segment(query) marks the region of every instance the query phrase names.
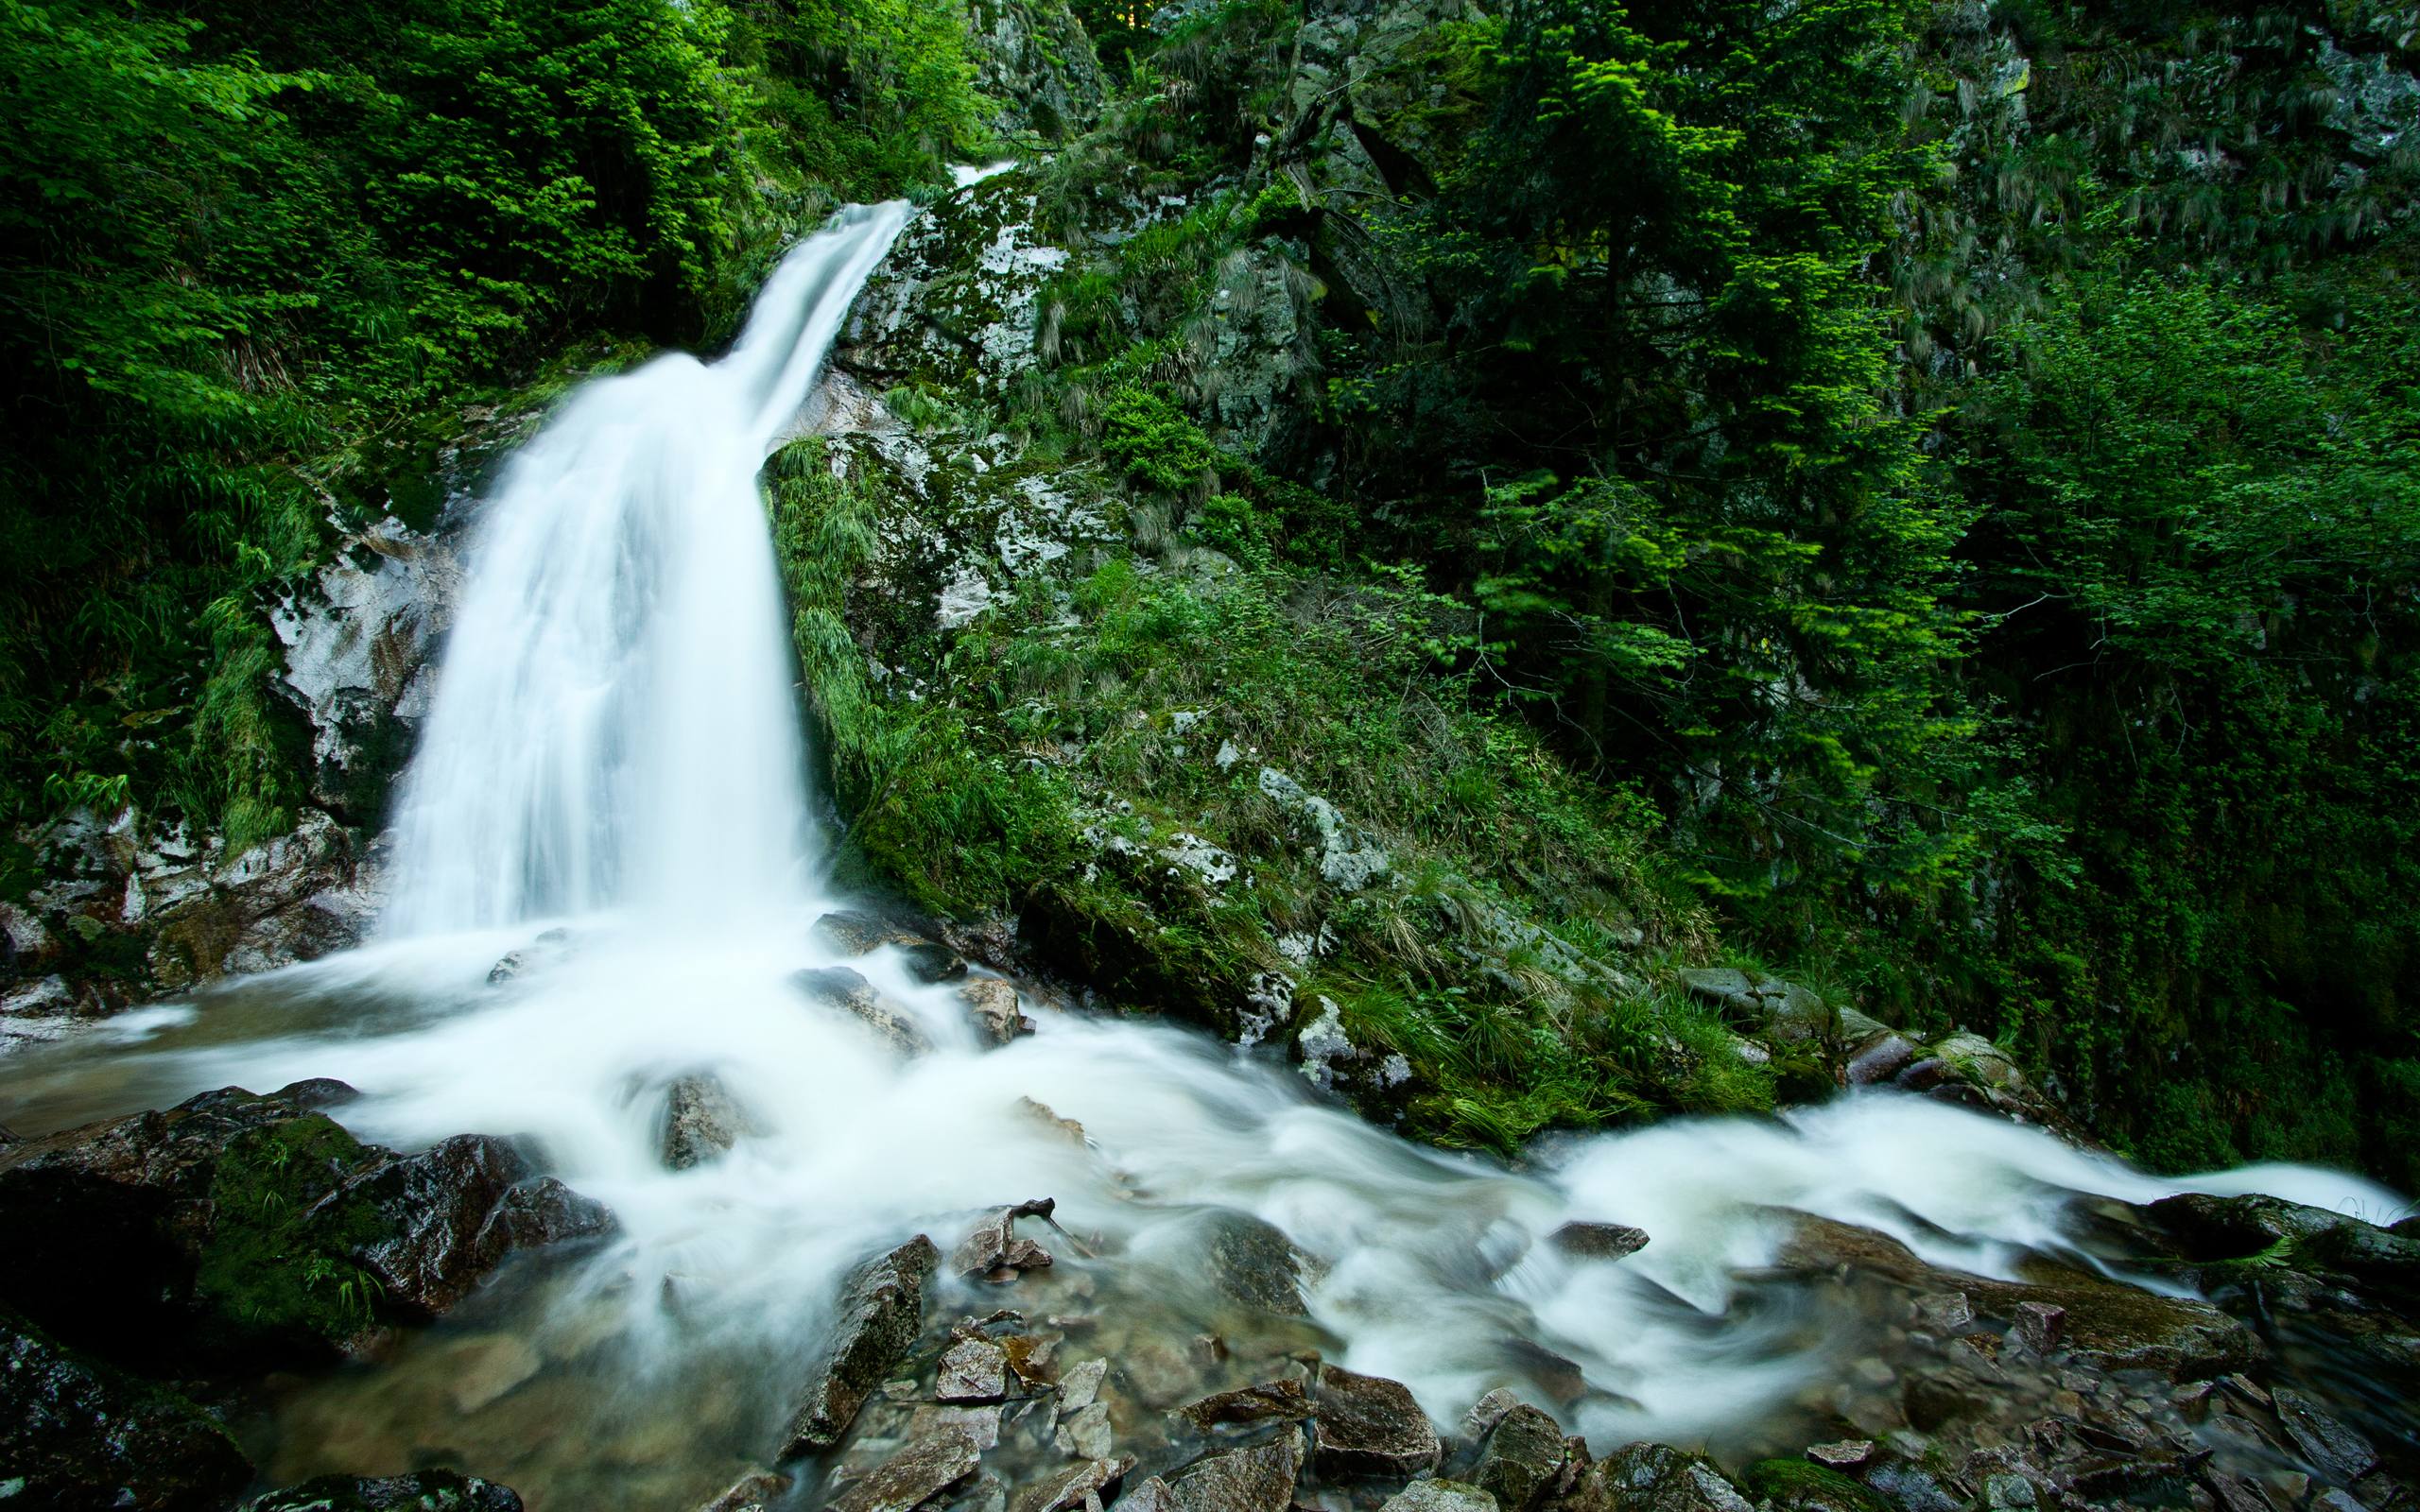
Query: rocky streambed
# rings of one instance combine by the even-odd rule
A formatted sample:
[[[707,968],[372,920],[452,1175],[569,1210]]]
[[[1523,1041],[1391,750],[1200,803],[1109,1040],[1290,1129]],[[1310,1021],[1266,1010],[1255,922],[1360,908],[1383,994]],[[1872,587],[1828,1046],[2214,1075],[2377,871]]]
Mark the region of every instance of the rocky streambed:
[[[560,1126],[372,1143],[383,1100],[325,1078],[257,1094],[233,1087],[11,1143],[0,1150],[2,1505],[182,1508],[611,1506],[1028,1512],[1115,1506],[1206,1512],[1824,1508],[1827,1512],[2165,1506],[2277,1512],[2409,1507],[2420,1358],[2420,1232],[2261,1194],[2262,1172],[2167,1195],[2111,1177],[2100,1194],[2036,1177],[2045,1225],[1968,1229],[1920,1183],[1893,1197],[1858,1183],[1859,1144],[1824,1126],[1684,1125],[1538,1150],[1529,1173],[1425,1156],[1319,1104],[1306,1076],[1179,1062],[1239,1141],[1201,1157],[1235,1167],[1254,1148],[1285,1179],[1221,1185],[1152,1147],[1195,1138],[1153,1056],[1195,1036],[1099,1022],[979,968],[897,920],[838,912],[811,931],[814,964],[784,974],[785,1012],[863,1057],[861,1079],[949,1075],[1006,1159],[961,1147],[967,1180],[907,1194],[870,1228],[843,1212],[789,1212],[776,1246],[823,1246],[832,1263],[774,1277],[750,1251],[714,1260],[748,1216],[740,1182],[800,1133],[841,1137],[729,1061],[627,1074],[612,1094],[647,1180],[572,1158]],[[1876,1041],[1843,1061],[1897,1067],[1830,1110],[1864,1141],[2025,1141],[2023,1161],[2094,1160],[2016,1123],[2024,1098],[1957,1076],[1926,1096],[1906,1071],[1950,1058]],[[579,939],[557,934],[496,958],[474,988],[486,1008],[579,988]],[[391,1067],[328,1040],[252,1049],[261,1063]],[[1133,1096],[1110,1096],[1119,1059],[1096,1053],[1063,1074],[1045,1057],[1119,1051]],[[1748,1178],[1760,1163],[1802,1158],[1794,1188]],[[96,1057],[94,1077],[155,1087],[123,1057]],[[1709,1152],[1703,1171],[1653,1181],[1685,1146]],[[665,1217],[662,1194],[718,1193]],[[1720,1227],[1669,1194],[1693,1186]],[[913,1135],[875,1121],[867,1149]],[[596,1035],[618,1032],[592,996]]]

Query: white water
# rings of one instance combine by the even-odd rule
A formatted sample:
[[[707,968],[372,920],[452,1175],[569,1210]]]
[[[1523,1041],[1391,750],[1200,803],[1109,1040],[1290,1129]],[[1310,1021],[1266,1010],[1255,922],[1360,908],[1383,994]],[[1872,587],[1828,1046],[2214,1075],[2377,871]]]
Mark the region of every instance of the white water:
[[[1799,1320],[1733,1311],[1742,1272],[1772,1260],[1788,1208],[1882,1228],[1937,1263],[2003,1277],[2028,1249],[2064,1250],[2077,1194],[2142,1201],[2183,1188],[2261,1191],[2383,1216],[2397,1198],[2331,1172],[2273,1166],[2185,1183],[2152,1179],[2031,1131],[1912,1098],[1867,1094],[1775,1121],[1691,1121],[1557,1143],[1523,1173],[1405,1143],[1317,1099],[1298,1074],[1185,1031],[1030,1006],[1042,1031],[1003,1050],[979,1049],[947,989],[917,988],[888,954],[853,963],[925,1023],[941,1049],[903,1062],[846,1018],[804,1002],[786,977],[813,963],[810,813],[779,595],[754,472],[812,387],[851,299],[910,214],[896,204],[850,212],[782,264],[736,351],[713,366],[674,355],[582,391],[510,468],[474,547],[474,573],[401,815],[397,901],[382,944],[146,1022],[149,1044],[105,1074],[120,1098],[336,1075],[368,1094],[339,1112],[363,1137],[405,1146],[469,1129],[530,1135],[563,1178],[614,1209],[622,1234],[581,1272],[575,1312],[611,1316],[652,1381],[675,1380],[736,1349],[765,1362],[749,1412],[777,1420],[847,1265],[921,1228],[948,1248],[975,1209],[1046,1194],[1190,1327],[1221,1327],[1218,1304],[1190,1290],[1203,1210],[1231,1207],[1272,1222],[1327,1267],[1309,1302],[1344,1365],[1405,1381],[1447,1423],[1486,1388],[1519,1379],[1507,1341],[1527,1339],[1570,1358],[1599,1391],[1569,1415],[1601,1446],[1641,1436],[1699,1440],[1754,1423],[1835,1363]],[[713,1069],[765,1125],[722,1160],[673,1175],[656,1158],[663,1083],[686,1070]],[[1572,1218],[1640,1225],[1653,1242],[1620,1264],[1572,1264],[1537,1242]],[[574,937],[502,987],[485,983],[489,964],[561,919]],[[1028,1097],[1084,1125],[1088,1145],[1066,1143],[1019,1107]]]

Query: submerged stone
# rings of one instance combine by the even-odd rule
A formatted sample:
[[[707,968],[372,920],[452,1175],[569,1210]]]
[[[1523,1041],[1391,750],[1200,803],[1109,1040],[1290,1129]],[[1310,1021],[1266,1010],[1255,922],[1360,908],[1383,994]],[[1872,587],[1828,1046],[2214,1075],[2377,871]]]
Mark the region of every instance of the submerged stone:
[[[928,1053],[934,1046],[923,1028],[908,1013],[886,1002],[861,973],[845,967],[805,969],[791,975],[790,983],[811,1000],[854,1016],[898,1054],[910,1057]]]
[[[829,1503],[831,1512],[909,1512],[974,1472],[979,1462],[979,1449],[973,1437],[960,1429],[945,1429],[916,1439],[844,1490]]]
[[[1206,1456],[1168,1483],[1169,1498],[1177,1512],[1288,1512],[1305,1459],[1301,1432],[1288,1428],[1266,1443]]]
[[[667,1090],[661,1154],[664,1164],[672,1171],[685,1170],[728,1153],[743,1134],[753,1131],[753,1121],[724,1083],[712,1073],[694,1073],[676,1078]]]

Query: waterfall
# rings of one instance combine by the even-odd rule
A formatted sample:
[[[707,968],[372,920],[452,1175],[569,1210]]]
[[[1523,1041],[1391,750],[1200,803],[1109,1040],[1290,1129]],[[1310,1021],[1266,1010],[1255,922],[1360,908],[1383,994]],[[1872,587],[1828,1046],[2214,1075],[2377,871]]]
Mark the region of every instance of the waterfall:
[[[405,780],[388,935],[408,936],[620,909],[658,917],[717,917],[795,904],[802,893],[811,829],[785,615],[755,476],[770,446],[813,388],[851,301],[905,225],[910,207],[900,202],[850,209],[786,256],[766,285],[730,354],[710,365],[676,352],[583,388],[509,465],[470,548],[471,571],[446,650],[421,748]]]

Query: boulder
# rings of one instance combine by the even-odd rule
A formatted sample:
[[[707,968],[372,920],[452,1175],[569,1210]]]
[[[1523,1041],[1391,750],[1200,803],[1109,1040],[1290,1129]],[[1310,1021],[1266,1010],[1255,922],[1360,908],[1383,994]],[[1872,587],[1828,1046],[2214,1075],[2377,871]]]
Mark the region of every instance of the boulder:
[[[522,1498],[506,1486],[441,1469],[386,1478],[365,1478],[330,1474],[246,1503],[240,1512],[522,1512]]]
[[[1170,1481],[1167,1487],[1176,1512],[1288,1512],[1303,1464],[1304,1452],[1300,1432],[1289,1427],[1266,1443],[1208,1455]]]
[[[1322,1366],[1317,1379],[1314,1407],[1315,1464],[1323,1474],[1407,1478],[1435,1469],[1443,1448],[1432,1425],[1408,1389],[1397,1382],[1349,1371],[1333,1366]]]
[[[448,1310],[512,1250],[603,1232],[612,1221],[603,1209],[534,1172],[511,1145],[484,1136],[462,1136],[410,1157],[365,1144],[306,1105],[342,1084],[308,1085],[312,1098],[258,1097],[234,1087],[202,1094],[168,1110],[107,1121],[0,1150],[0,1224],[12,1237],[0,1250],[0,1292],[71,1341],[133,1363],[179,1365],[194,1354],[324,1353],[370,1339],[382,1325],[424,1320]],[[79,1276],[78,1295],[112,1297],[111,1309],[67,1308],[55,1278]]]
[[[83,1357],[52,1340],[22,1318],[0,1309],[0,1503],[69,1512],[124,1507],[149,1512],[216,1512],[252,1479],[252,1468],[223,1427],[182,1398]]]
[[[792,985],[814,1002],[850,1013],[898,1054],[912,1057],[931,1051],[931,1040],[910,1015],[886,1002],[862,974],[845,966],[802,970],[791,976]]]
[[[1216,1393],[1200,1399],[1178,1409],[1178,1413],[1198,1431],[1206,1432],[1220,1426],[1277,1421],[1297,1422],[1307,1420],[1312,1415],[1311,1401],[1302,1381],[1282,1379]]]
[[[942,945],[928,941],[920,941],[903,948],[904,963],[908,973],[917,982],[926,985],[936,985],[964,979],[968,971],[967,962],[955,952]]]
[[[1889,1033],[1868,1043],[1852,1057],[1845,1069],[1845,1079],[1850,1086],[1867,1086],[1886,1081],[1898,1074],[1915,1061],[1919,1053],[1917,1045],[1905,1035]]]
[[[571,1191],[553,1177],[535,1177],[527,1161],[508,1142],[486,1135],[462,1135],[444,1141],[424,1153],[381,1162],[323,1200],[320,1208],[349,1226],[371,1222],[373,1236],[350,1246],[351,1257],[377,1279],[387,1304],[431,1318],[450,1309],[512,1250],[607,1233],[614,1222],[604,1207]]]
[[[909,1512],[973,1473],[979,1462],[979,1450],[974,1438],[959,1429],[946,1429],[911,1440],[906,1447],[850,1486],[829,1503],[830,1512]]]
[[[1555,1419],[1534,1406],[1520,1404],[1501,1416],[1487,1438],[1471,1479],[1505,1512],[1524,1512],[1544,1498],[1563,1469],[1567,1455],[1564,1435]]]
[[[810,928],[810,936],[817,944],[839,955],[856,956],[867,954],[885,946],[915,947],[931,944],[925,936],[906,924],[868,911],[850,909],[830,911],[821,916]]]
[[[660,1148],[665,1166],[676,1171],[688,1169],[727,1153],[743,1134],[758,1132],[759,1126],[721,1080],[711,1073],[700,1072],[677,1077],[666,1090],[665,1118]]]
[[[1022,1035],[1033,1033],[1035,1022],[1022,1014],[1017,990],[1009,981],[995,977],[977,977],[962,983],[956,995],[965,1004],[979,1034],[992,1044],[1004,1045]]]
[[[938,1264],[938,1253],[927,1237],[921,1235],[861,1266],[845,1284],[828,1351],[802,1394],[778,1458],[787,1459],[830,1449],[838,1443],[867,1399],[906,1356],[923,1326],[925,1283]]]
[[[1619,1260],[1647,1246],[1651,1237],[1643,1230],[1630,1226],[1593,1222],[1570,1222],[1563,1225],[1547,1237],[1549,1245],[1570,1258],[1583,1260]]]
[[[1251,1215],[1232,1211],[1220,1211],[1207,1219],[1208,1230],[1202,1257],[1206,1279],[1223,1294],[1236,1300],[1282,1315],[1302,1316],[1308,1314],[1301,1291],[1303,1265],[1299,1252],[1281,1230]]]

